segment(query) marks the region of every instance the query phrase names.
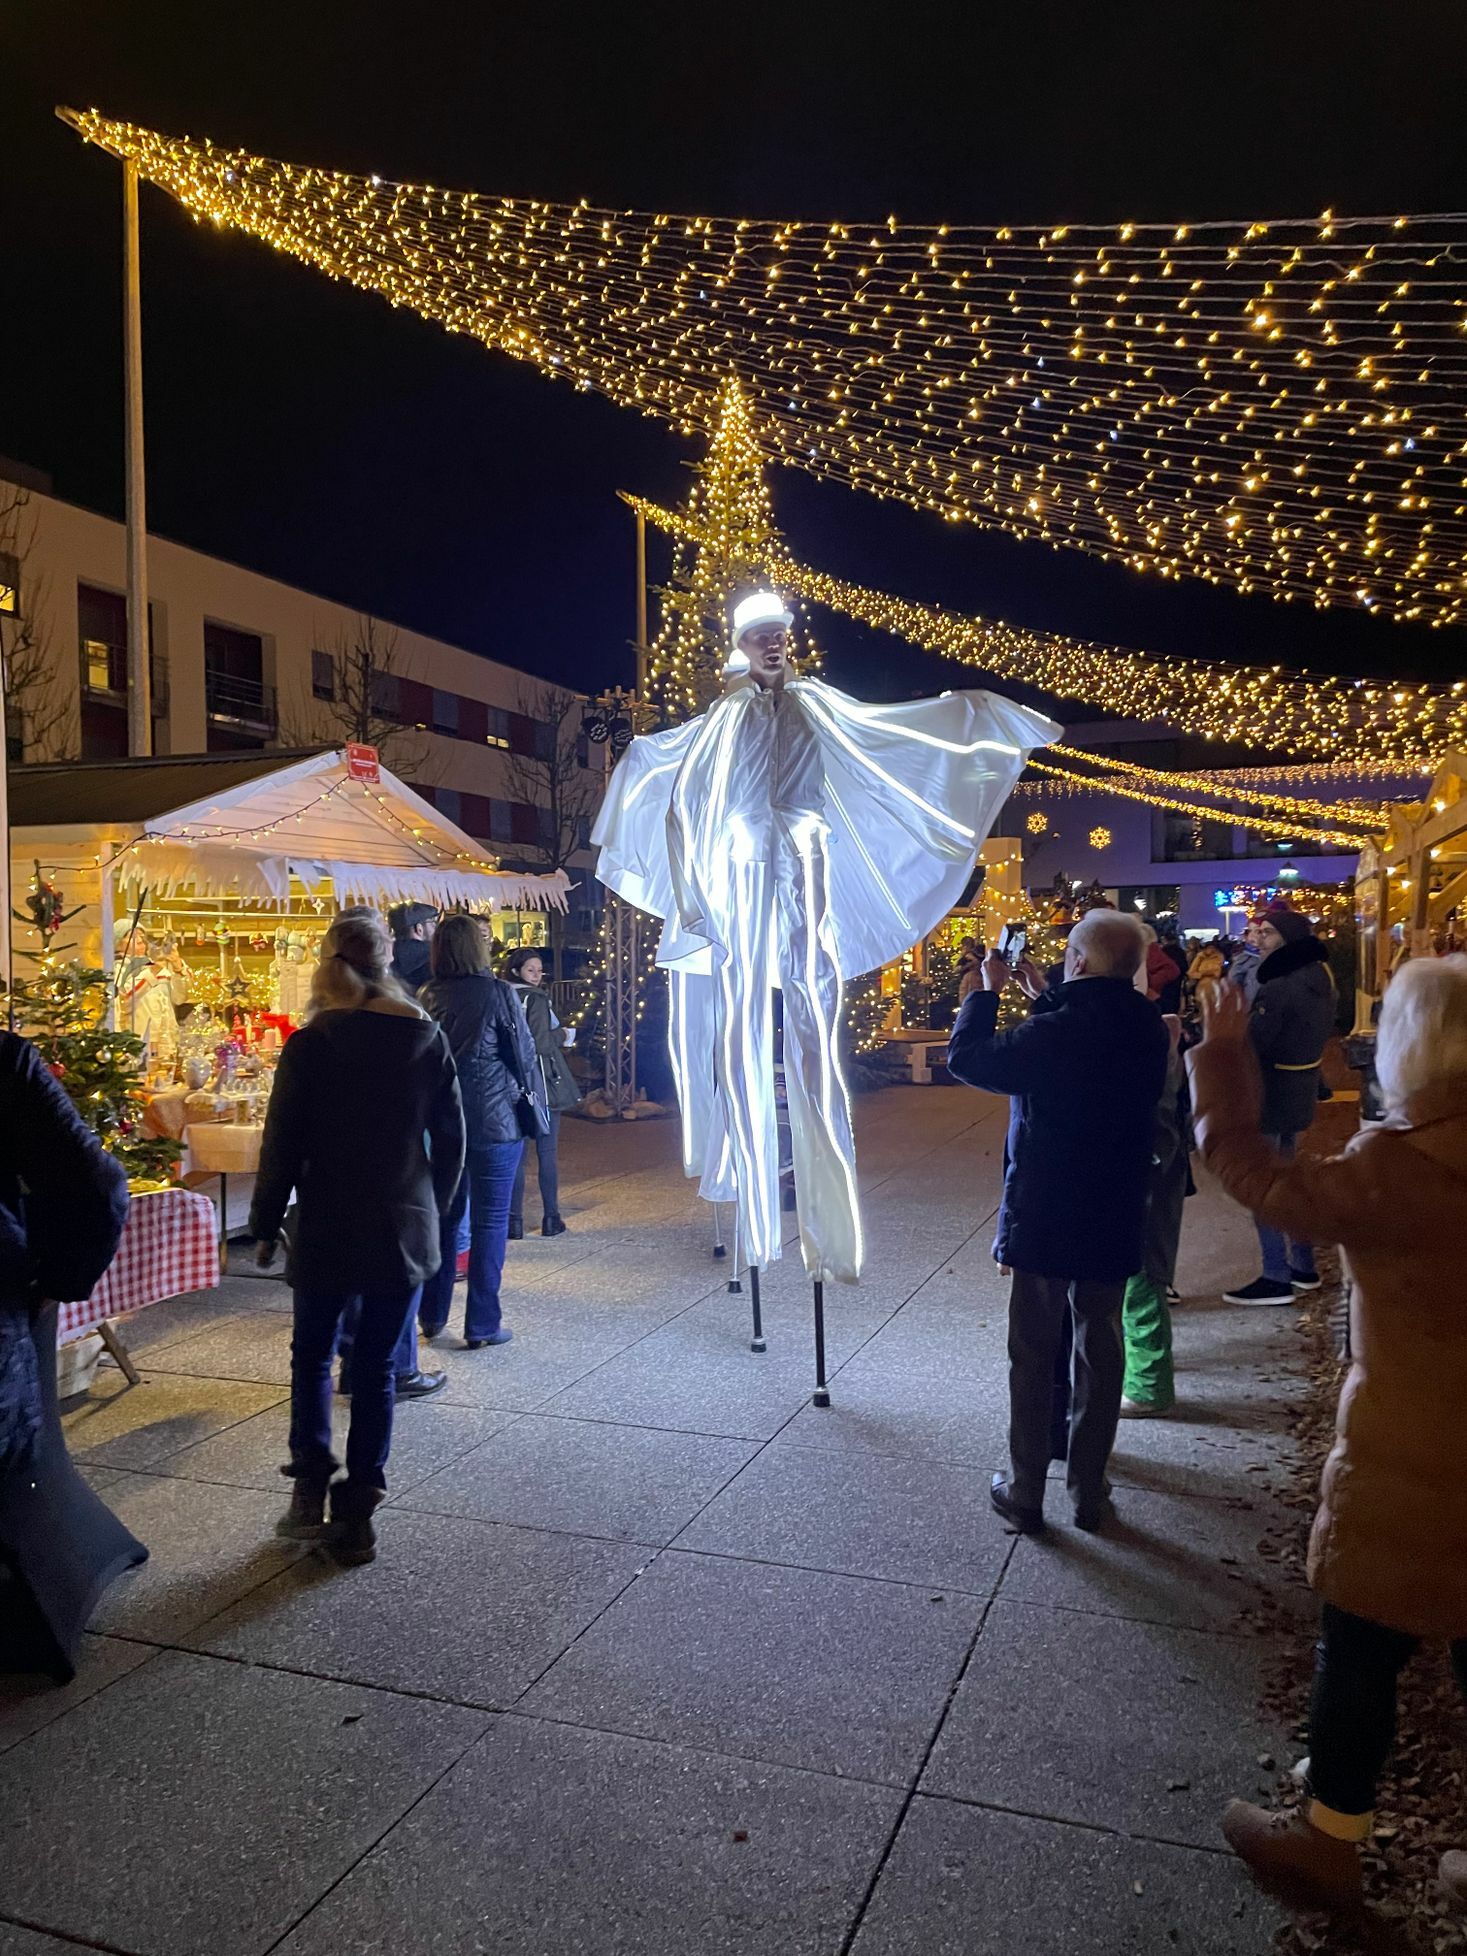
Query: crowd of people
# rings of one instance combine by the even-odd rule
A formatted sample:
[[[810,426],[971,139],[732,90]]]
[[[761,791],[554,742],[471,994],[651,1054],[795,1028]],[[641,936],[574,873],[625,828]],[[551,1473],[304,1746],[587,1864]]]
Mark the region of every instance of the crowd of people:
[[[1100,1531],[1112,1516],[1108,1463],[1122,1414],[1165,1411],[1174,1395],[1167,1288],[1173,1285],[1192,1138],[1222,1187],[1253,1215],[1263,1274],[1225,1294],[1234,1304],[1279,1306],[1320,1285],[1312,1244],[1339,1245],[1350,1297],[1350,1366],[1309,1549],[1309,1576],[1323,1603],[1302,1804],[1273,1811],[1235,1800],[1224,1815],[1224,1836],[1259,1881],[1288,1903],[1350,1916],[1362,1908],[1361,1850],[1371,1833],[1376,1785],[1393,1743],[1397,1679],[1424,1639],[1445,1639],[1467,1695],[1467,1502],[1457,1442],[1467,1391],[1467,1304],[1454,1225],[1467,1192],[1467,958],[1425,958],[1400,967],[1380,1011],[1376,1066],[1387,1118],[1363,1127],[1339,1155],[1301,1160],[1297,1145],[1315,1118],[1335,1003],[1324,947],[1304,917],[1281,903],[1256,918],[1243,956],[1188,960],[1198,1019],[1194,1032],[1174,1013],[1154,931],[1113,907],[1091,910],[1070,930],[1062,969],[1047,975],[1026,958],[981,957],[951,1035],[948,1066],[956,1079],[1012,1099],[995,1259],[1009,1275],[1010,1471],[993,1475],[991,1503],[1011,1532],[1043,1533],[1050,1460],[1063,1460],[1075,1526]],[[1467,1852],[1445,1855],[1439,1875],[1448,1897],[1467,1908]],[[999,997],[1013,983],[1030,998],[1029,1016],[1000,1031]]]

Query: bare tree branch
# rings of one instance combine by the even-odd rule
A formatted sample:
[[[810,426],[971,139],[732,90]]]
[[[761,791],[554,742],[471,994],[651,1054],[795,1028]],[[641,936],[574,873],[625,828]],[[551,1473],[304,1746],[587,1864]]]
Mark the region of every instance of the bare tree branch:
[[[328,701],[314,695],[314,672],[306,676],[305,686],[281,705],[278,738],[285,747],[354,742],[375,748],[383,765],[407,781],[421,780],[429,749],[419,730],[388,711],[394,681],[409,677],[396,630],[362,614],[350,630],[338,632],[330,649],[332,696]]]
[[[507,755],[508,784],[514,799],[534,805],[539,812],[538,843],[524,846],[532,850],[538,866],[549,872],[565,869],[575,854],[586,846],[589,827],[605,784],[600,769],[583,763],[585,750],[581,730],[583,701],[579,695],[546,682],[520,687],[515,711],[537,725],[537,739],[532,752]],[[561,979],[565,919],[553,909],[548,914],[554,979]]]
[[[30,493],[20,485],[0,484],[0,554],[16,560],[17,611],[4,614],[7,621],[0,631],[3,660],[5,719],[8,739],[18,745],[21,760],[63,760],[75,757],[79,750],[80,729],[78,703],[64,682],[42,621],[46,612],[46,580],[27,578],[26,567],[34,544],[36,517],[29,509]]]

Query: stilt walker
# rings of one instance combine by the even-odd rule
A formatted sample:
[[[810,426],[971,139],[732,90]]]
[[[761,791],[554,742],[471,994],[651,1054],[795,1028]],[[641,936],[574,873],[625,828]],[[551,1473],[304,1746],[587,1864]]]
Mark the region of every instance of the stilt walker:
[[[737,1200],[736,1259],[756,1275],[782,1256],[773,994],[782,989],[784,1061],[802,1253],[814,1290],[818,1404],[829,1405],[824,1346],[824,1286],[857,1281],[864,1257],[851,1110],[840,1056],[844,981],[892,961],[939,924],[959,899],[982,842],[1032,750],[1059,737],[1055,723],[1000,696],[974,691],[890,706],[865,706],[822,682],[793,676],[787,659],[791,614],[778,594],[765,589],[736,606],[723,694],[708,711],[674,728],[634,739],[614,772],[592,838],[600,849],[599,876],[614,893],[664,921],[657,957],[671,981],[670,1047],[683,1119],[684,1167],[708,1201]]]

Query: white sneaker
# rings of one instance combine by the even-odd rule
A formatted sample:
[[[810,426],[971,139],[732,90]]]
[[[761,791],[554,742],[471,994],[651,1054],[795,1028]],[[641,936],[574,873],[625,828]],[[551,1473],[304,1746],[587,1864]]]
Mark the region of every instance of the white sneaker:
[[[1158,1407],[1142,1402],[1138,1402],[1128,1397],[1123,1397],[1120,1406],[1121,1416],[1132,1418],[1159,1418],[1167,1416],[1171,1409]]]

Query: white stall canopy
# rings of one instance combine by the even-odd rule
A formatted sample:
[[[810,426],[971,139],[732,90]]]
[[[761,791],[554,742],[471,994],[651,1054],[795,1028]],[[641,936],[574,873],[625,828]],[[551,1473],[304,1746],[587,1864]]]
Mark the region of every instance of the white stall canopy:
[[[216,755],[27,767],[11,774],[11,850],[17,861],[91,858],[89,866],[124,893],[147,891],[157,898],[178,894],[287,903],[295,885],[333,893],[339,903],[416,901],[487,909],[567,907],[568,879],[561,870],[549,875],[502,873],[471,838],[411,788],[358,751],[335,749],[301,754]]]

